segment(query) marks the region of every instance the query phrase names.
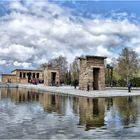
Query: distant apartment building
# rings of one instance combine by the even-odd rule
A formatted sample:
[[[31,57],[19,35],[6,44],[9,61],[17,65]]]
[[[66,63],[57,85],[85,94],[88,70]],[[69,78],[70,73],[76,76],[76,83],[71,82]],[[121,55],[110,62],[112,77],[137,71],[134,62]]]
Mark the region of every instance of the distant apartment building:
[[[19,83],[27,83],[31,82],[31,80],[35,79],[39,82],[43,82],[44,78],[43,77],[43,70],[37,70],[21,69],[16,69],[12,71],[11,74],[2,74],[2,82],[6,83],[4,82]]]

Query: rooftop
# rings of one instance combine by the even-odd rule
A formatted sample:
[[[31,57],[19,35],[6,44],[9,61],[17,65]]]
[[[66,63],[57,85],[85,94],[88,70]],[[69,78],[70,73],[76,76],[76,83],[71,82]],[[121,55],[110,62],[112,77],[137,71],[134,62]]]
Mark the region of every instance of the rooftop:
[[[89,58],[93,59],[95,58],[102,59],[106,59],[108,57],[102,56],[93,56],[87,55],[83,57],[79,57],[79,59],[91,59]]]
[[[16,69],[10,72],[19,71],[43,71],[41,69],[37,70],[38,69],[34,70],[36,69]]]
[[[15,74],[0,74],[2,75],[13,76],[17,75]]]

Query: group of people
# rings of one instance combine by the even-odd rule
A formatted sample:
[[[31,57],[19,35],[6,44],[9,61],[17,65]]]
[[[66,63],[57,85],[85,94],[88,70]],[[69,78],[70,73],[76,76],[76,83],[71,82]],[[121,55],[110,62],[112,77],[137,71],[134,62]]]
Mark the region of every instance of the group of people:
[[[11,79],[7,79],[9,80],[6,82],[11,83]]]
[[[57,82],[53,81],[51,82],[51,86],[57,86],[58,88],[59,84],[57,80]]]

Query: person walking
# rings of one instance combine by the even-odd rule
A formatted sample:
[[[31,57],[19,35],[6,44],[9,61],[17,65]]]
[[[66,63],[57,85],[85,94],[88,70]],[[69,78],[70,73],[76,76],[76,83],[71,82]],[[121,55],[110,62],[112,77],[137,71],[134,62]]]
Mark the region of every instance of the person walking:
[[[89,91],[89,84],[87,84],[87,91]]]
[[[73,82],[73,83],[75,90],[78,84],[78,81],[75,79]]]
[[[128,92],[132,92],[131,91],[132,84],[130,80],[128,83]]]

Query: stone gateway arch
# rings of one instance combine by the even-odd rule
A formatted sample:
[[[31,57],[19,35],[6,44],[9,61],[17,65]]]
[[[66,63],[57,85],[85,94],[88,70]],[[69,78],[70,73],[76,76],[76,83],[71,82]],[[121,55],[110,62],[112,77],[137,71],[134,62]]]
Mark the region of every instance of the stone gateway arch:
[[[84,90],[104,90],[105,88],[105,72],[104,59],[106,59],[106,57],[94,56],[87,56],[83,58],[82,57],[78,58],[80,59],[80,66],[79,83],[79,89]]]

